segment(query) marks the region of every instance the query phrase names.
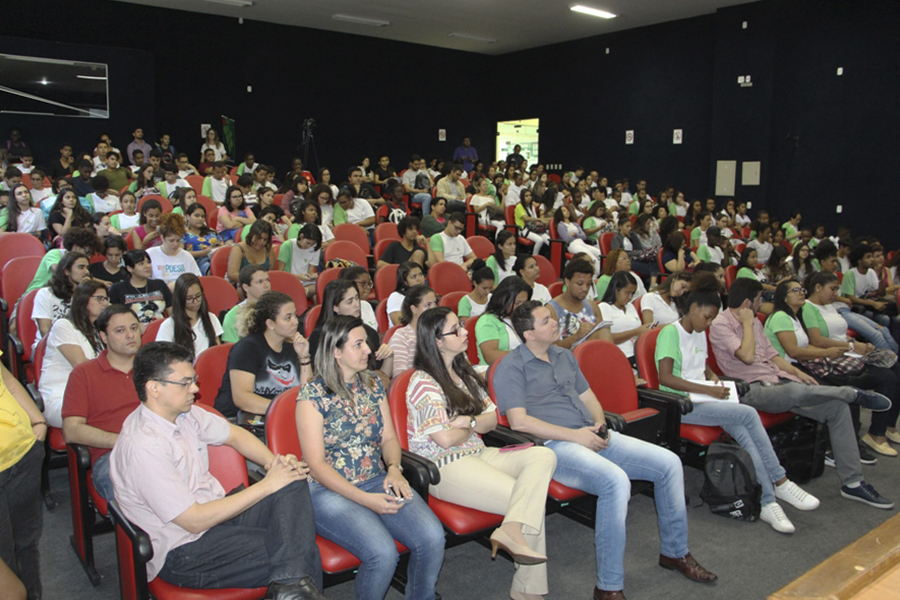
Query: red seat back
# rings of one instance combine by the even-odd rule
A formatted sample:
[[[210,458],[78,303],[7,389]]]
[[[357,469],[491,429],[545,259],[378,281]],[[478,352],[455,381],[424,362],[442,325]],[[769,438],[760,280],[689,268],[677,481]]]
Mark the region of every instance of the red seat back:
[[[160,327],[165,319],[163,318],[158,318],[148,323],[141,337],[141,345],[143,346],[151,342],[155,341]]]
[[[599,243],[601,254],[605,256],[609,255],[611,251],[611,245],[612,241],[615,236],[615,232],[605,232],[600,235],[599,239]]]
[[[239,303],[239,298],[235,288],[227,281],[224,278],[212,275],[198,277],[210,312],[218,316],[224,310],[229,310]]]
[[[456,291],[463,291],[467,293],[473,290],[472,285],[468,275],[464,269],[458,264],[447,261],[442,261],[431,267],[428,276],[429,284],[436,294],[440,296]]]
[[[399,240],[391,239],[382,239],[378,241],[377,240],[373,252],[373,256],[376,264],[383,254],[391,244]]]
[[[581,343],[575,350],[574,354],[581,370],[604,409],[621,414],[638,409],[637,389],[630,363],[621,350],[614,343],[598,340]]]
[[[636,298],[632,303],[635,308],[637,312],[639,317],[642,317],[642,303],[641,301],[643,296]]]
[[[5,233],[0,239],[0,265],[6,265],[10,260],[20,257],[43,257],[45,253],[43,244],[34,236],[28,233]]]
[[[388,399],[393,425],[397,435],[398,441],[402,449],[408,449],[408,430],[407,426],[408,418],[408,411],[406,401],[406,396],[409,383],[411,377],[414,373],[416,369],[408,369],[393,379],[388,391]]]
[[[733,282],[736,278],[738,267],[734,265],[730,265],[726,267],[724,273],[726,288],[729,289]]]
[[[400,328],[405,326],[401,324],[397,324],[388,328],[386,332],[383,334],[382,341],[383,344],[388,344],[394,333]]]
[[[470,317],[465,319],[465,326],[468,336],[467,340],[468,344],[466,355],[471,365],[476,365],[481,361],[479,360],[477,343],[475,328],[480,315],[475,317]]]
[[[185,180],[195,191],[198,195],[202,194],[202,190],[205,177],[201,175],[188,175]]]
[[[385,240],[398,241],[400,240],[400,235],[397,231],[397,223],[388,222],[375,226],[375,243],[381,242]],[[383,208],[388,206],[386,203]],[[380,208],[378,212],[382,212]]]
[[[337,258],[351,261],[364,268],[368,268],[368,260],[365,251],[358,245],[354,242],[343,240],[335,240],[325,248],[325,262]]]
[[[305,287],[296,276],[290,273],[282,271],[269,271],[269,276],[272,290],[282,292],[288,294],[294,301],[297,315],[301,315],[307,310],[308,304]]]
[[[144,203],[150,200],[155,200],[160,203],[163,212],[172,212],[173,206],[169,200],[160,195],[150,194],[142,196],[137,205],[137,212],[140,213],[141,208]]]
[[[548,287],[559,281],[560,276],[556,269],[550,261],[542,255],[534,255],[540,270],[540,275],[536,281]]]
[[[334,227],[333,232],[336,240],[341,241],[348,241],[354,243],[362,250],[364,254],[368,254],[370,250],[369,239],[367,232],[363,227],[353,223],[343,223]]]
[[[548,288],[551,298],[555,298],[563,293],[564,282],[558,281],[548,286]]]
[[[494,244],[487,238],[477,235],[473,235],[466,238],[467,241],[472,250],[478,258],[485,260],[494,253],[495,249]]]
[[[42,338],[35,347],[32,358],[35,376],[35,385],[39,387],[39,381],[41,373],[43,361],[46,351],[47,342],[49,335]]]
[[[397,273],[399,265],[395,264],[391,264],[380,268],[375,272],[374,283],[374,290],[378,301],[385,300],[396,290],[397,284]]]
[[[638,369],[641,377],[646,381],[649,388],[655,389],[659,389],[659,382],[658,371],[655,359],[655,351],[657,340],[662,328],[656,328],[647,332],[639,337],[635,346],[635,352]]]
[[[708,357],[707,360],[707,364],[719,377],[724,376],[724,374],[721,370],[717,362],[709,337],[709,328],[706,332],[707,346]]]
[[[322,305],[318,304],[310,308],[306,313],[304,320],[304,336],[308,338],[313,330],[314,330],[322,309]]]
[[[227,362],[230,351],[234,344],[226,343],[211,347],[200,353],[196,359],[194,367],[198,380],[199,391],[195,395],[195,403],[213,407],[227,369]]]
[[[318,304],[322,304],[324,296],[324,291],[327,284],[336,279],[340,273],[341,269],[337,268],[329,268],[319,274],[316,281],[316,295]]]
[[[223,279],[226,277],[228,264],[228,259],[230,252],[230,247],[222,247],[212,252],[210,256],[211,257],[209,274]]]
[[[218,207],[210,197],[202,195],[198,190],[197,192],[197,202],[201,204],[206,211],[207,219],[207,224],[214,232],[218,223]]]
[[[21,256],[4,263],[0,272],[0,295],[6,301],[10,311],[16,303],[22,296],[34,277],[42,259],[42,256]],[[0,240],[5,239],[4,235]]]
[[[299,459],[303,457],[298,436],[295,412],[297,404],[296,400],[300,386],[286,390],[277,396],[270,404],[267,412],[265,429],[267,445],[272,452],[280,455],[293,454]]]
[[[458,305],[460,301],[467,293],[465,292],[452,292],[443,296],[442,297],[439,303],[440,306],[450,308],[454,313],[458,313]]]

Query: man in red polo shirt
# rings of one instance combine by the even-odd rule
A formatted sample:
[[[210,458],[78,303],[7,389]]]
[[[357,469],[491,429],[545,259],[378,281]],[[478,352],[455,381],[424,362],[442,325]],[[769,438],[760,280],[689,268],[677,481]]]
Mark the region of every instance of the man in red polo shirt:
[[[110,500],[115,497],[109,475],[109,453],[116,441],[124,421],[140,404],[133,382],[132,369],[134,358],[141,346],[141,327],[136,315],[126,305],[111,305],[102,311],[95,324],[101,340],[106,348],[97,358],[81,363],[71,372],[65,392],[62,412],[64,437],[67,443],[83,444],[89,447],[92,463],[93,486],[103,498]]]

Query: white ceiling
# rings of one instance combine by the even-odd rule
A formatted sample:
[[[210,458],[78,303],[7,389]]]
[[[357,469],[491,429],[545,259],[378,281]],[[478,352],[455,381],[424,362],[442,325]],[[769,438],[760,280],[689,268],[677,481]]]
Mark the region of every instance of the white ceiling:
[[[236,7],[205,0],[118,0],[125,2],[296,26],[409,42],[439,47],[494,55],[711,13],[722,7],[748,3],[747,0],[455,0],[451,2],[430,0],[257,0],[252,7]],[[331,18],[335,13],[389,21],[390,26],[378,27],[341,22]],[[615,19],[602,19],[572,12],[568,7],[573,4],[581,4],[619,14]],[[452,31],[497,40],[494,44],[448,36]]]

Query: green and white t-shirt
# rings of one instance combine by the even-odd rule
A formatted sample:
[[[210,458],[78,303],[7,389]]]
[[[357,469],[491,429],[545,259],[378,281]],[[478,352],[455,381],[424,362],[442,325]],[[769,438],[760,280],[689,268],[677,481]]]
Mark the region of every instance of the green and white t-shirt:
[[[869,269],[862,275],[857,268],[852,268],[843,275],[841,286],[841,292],[843,296],[850,296],[862,298],[871,292],[877,292],[879,285],[877,275],[873,269]]]
[[[835,303],[823,306],[807,301],[803,306],[801,312],[801,317],[808,330],[814,328],[818,328],[821,334],[828,338],[839,341],[848,342],[849,340],[847,333],[848,327],[846,320],[840,314]]]
[[[658,336],[655,353],[655,361],[658,371],[661,360],[665,358],[670,358],[674,360],[673,375],[680,378],[690,380],[702,380],[706,379],[707,342],[705,333],[701,332],[688,333],[681,324],[679,320],[664,327]],[[660,385],[660,390],[686,395],[686,392],[673,389],[666,386]]]
[[[809,338],[807,333],[798,319],[790,317],[785,311],[779,311],[772,314],[766,321],[764,328],[765,333],[775,350],[784,358],[793,364],[797,360],[787,355],[780,341],[777,336],[778,332],[791,331],[795,332],[797,345],[802,348],[808,347],[809,343]]]

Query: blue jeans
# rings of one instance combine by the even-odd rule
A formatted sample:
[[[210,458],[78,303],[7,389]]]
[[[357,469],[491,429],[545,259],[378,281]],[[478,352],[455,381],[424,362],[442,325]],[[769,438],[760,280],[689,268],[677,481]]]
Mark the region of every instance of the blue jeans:
[[[95,460],[91,468],[91,473],[93,485],[96,490],[101,497],[108,501],[114,500],[114,490],[109,473],[110,467],[109,459],[111,452],[107,452]]]
[[[879,349],[889,349],[896,353],[900,350],[900,346],[894,338],[886,325],[889,325],[890,318],[884,317],[889,320],[887,324],[879,324],[859,313],[855,313],[847,306],[842,303],[838,308],[839,313],[844,319],[850,328],[857,332]]]
[[[734,438],[741,447],[749,453],[753,461],[758,481],[762,487],[762,504],[766,505],[776,501],[774,483],[786,476],[786,472],[779,462],[757,411],[750,406],[729,402],[695,402],[693,412],[682,417],[682,422],[695,425],[717,426],[721,427]]]
[[[430,209],[431,203],[433,199],[430,193],[415,193],[410,200],[410,202],[417,202],[421,203],[422,207],[422,211],[423,217],[430,213]]]
[[[560,483],[598,496],[595,527],[595,544],[598,580],[597,587],[603,590],[621,590],[624,586],[624,555],[626,540],[625,524],[631,489],[630,479],[653,481],[661,541],[660,552],[667,557],[680,558],[688,554],[687,537],[688,531],[682,463],[677,455],[661,447],[612,431],[609,446],[597,453],[577,443],[552,440],[544,443],[557,454],[557,467],[554,477]]]
[[[355,600],[383,600],[389,588],[399,557],[394,541],[398,540],[410,550],[411,555],[408,568],[408,580],[404,597],[408,600],[434,600],[436,583],[443,562],[445,539],[441,523],[420,496],[414,493],[414,498],[393,515],[381,515],[317,483],[310,483],[310,489],[318,534],[336,543],[356,556],[362,563],[356,576],[355,587]],[[358,488],[368,493],[383,493],[384,473],[370,480],[357,484]]]

